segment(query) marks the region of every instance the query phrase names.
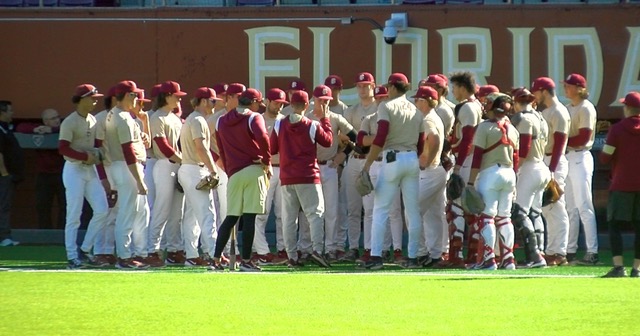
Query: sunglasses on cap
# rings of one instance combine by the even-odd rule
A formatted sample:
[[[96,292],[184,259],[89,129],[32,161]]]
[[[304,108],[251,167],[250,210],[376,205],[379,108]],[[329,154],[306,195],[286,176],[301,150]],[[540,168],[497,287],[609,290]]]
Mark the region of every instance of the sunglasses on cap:
[[[94,89],[87,92],[80,97],[83,98],[97,94],[98,94],[98,90],[99,89],[95,88]]]

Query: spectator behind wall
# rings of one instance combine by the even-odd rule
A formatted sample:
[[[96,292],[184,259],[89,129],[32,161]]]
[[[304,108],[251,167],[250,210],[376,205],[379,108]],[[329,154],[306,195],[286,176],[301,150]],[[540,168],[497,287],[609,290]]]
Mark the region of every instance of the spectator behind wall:
[[[57,148],[43,148],[41,149],[36,149],[36,192],[35,203],[38,219],[38,225],[39,229],[63,229],[65,224],[66,207],[65,190],[62,181],[62,170],[64,163],[64,159],[58,152]],[[45,134],[58,134],[61,122],[59,113],[55,110],[50,108],[44,110],[41,115],[42,119],[42,124],[36,123],[21,123],[16,127],[16,132],[22,133]],[[57,212],[53,220],[52,218],[52,210],[55,198],[57,201]]]

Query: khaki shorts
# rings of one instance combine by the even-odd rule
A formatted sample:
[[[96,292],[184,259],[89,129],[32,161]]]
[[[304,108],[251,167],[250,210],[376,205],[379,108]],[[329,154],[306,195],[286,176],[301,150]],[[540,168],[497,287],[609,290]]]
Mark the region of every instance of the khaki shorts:
[[[266,174],[260,165],[252,165],[246,167],[232,175],[229,179],[227,187],[227,216],[240,216],[243,214],[264,214],[266,209],[266,198],[268,187],[268,182]]]

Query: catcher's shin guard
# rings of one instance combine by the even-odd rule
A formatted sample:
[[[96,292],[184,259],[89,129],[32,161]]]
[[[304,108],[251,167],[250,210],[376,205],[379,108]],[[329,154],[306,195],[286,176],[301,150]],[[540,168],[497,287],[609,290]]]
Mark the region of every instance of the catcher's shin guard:
[[[500,249],[500,253],[503,260],[514,257],[513,253],[514,235],[514,230],[510,217],[495,216],[495,225],[498,232],[498,241]]]
[[[467,255],[465,259],[465,264],[473,264],[477,262],[478,258],[478,250],[480,243],[480,235],[478,227],[478,217],[474,215],[470,214],[465,214],[464,218],[467,224],[468,229],[467,242]]]
[[[545,247],[545,227],[541,211],[531,208],[528,216],[532,223],[533,224],[536,240],[537,249],[540,251],[544,251]]]
[[[494,221],[494,218],[484,214],[481,214],[481,216],[477,217],[478,229],[480,241],[479,240],[477,251],[478,254],[477,259],[477,263],[481,263],[485,260],[492,258],[495,258],[494,247],[496,239],[496,229]]]
[[[537,239],[534,230],[533,225],[523,210],[518,204],[514,203],[511,220],[515,228],[520,235],[524,245],[526,263],[534,261],[538,261],[539,255],[539,251],[537,247]]]
[[[464,267],[464,264],[462,252],[464,231],[464,220],[458,212],[462,212],[462,208],[458,205],[450,201],[448,201],[446,209],[446,214],[449,232],[449,245],[448,258],[439,263],[437,266],[441,268],[458,267]],[[457,222],[462,222],[462,226],[459,227]]]

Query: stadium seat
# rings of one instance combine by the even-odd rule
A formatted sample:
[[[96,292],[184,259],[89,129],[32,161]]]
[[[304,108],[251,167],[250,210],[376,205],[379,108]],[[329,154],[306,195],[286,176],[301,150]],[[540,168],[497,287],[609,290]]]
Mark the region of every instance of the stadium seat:
[[[445,3],[448,4],[484,4],[484,0],[445,0]]]
[[[403,0],[402,3],[403,4],[414,4],[418,5],[431,4],[442,4],[446,1],[444,0]]]
[[[273,6],[274,4],[274,0],[237,0],[237,6]]]
[[[83,7],[90,7],[94,6],[94,1],[92,0],[60,0],[59,5],[59,6],[68,7],[78,6]]]
[[[356,0],[355,4],[366,5],[385,5],[392,4],[392,1],[394,0]],[[400,0],[396,1],[399,2],[400,2]]]
[[[23,5],[23,0],[0,0],[0,7],[22,7]]]
[[[203,7],[222,7],[226,6],[228,0],[164,0],[167,6]],[[163,0],[143,0],[149,2],[156,1],[156,6],[163,6]]]
[[[58,6],[58,0],[43,0],[43,1],[42,5],[45,6],[49,7],[54,6]],[[33,7],[36,6],[40,6],[40,0],[25,0],[25,6]]]

